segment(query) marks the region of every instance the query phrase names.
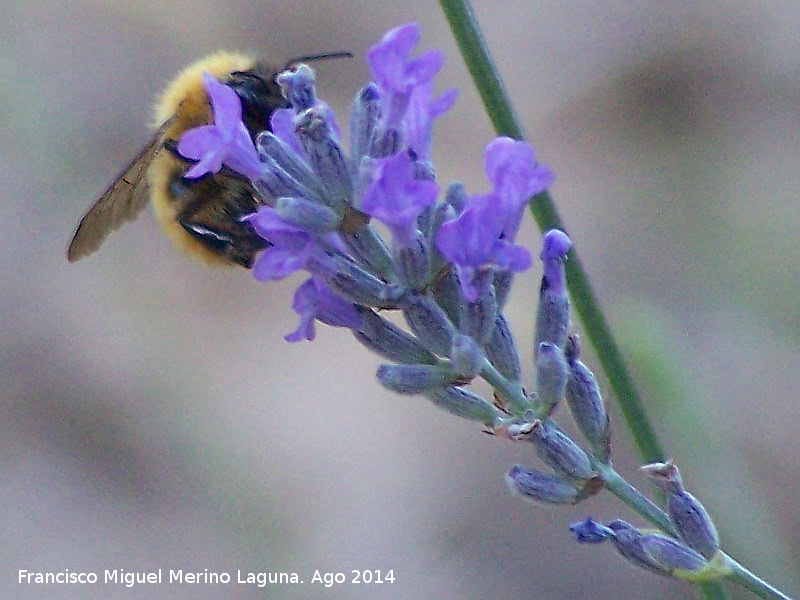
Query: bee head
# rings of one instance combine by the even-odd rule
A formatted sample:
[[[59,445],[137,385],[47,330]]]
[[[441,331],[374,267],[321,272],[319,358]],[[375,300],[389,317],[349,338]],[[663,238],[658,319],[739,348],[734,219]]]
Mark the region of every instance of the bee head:
[[[289,103],[283,96],[280,88],[275,81],[275,71],[264,63],[260,62],[252,69],[232,72],[227,83],[238,95],[242,103],[242,120],[253,138],[260,132],[269,128],[269,119],[273,111],[279,108],[289,108]]]

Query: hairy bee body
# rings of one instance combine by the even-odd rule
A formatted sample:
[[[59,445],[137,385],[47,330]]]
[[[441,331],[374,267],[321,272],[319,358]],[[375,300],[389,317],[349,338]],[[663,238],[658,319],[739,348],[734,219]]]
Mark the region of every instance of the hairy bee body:
[[[219,53],[203,59],[184,69],[161,95],[155,107],[157,131],[147,145],[81,219],[68,249],[68,261],[73,262],[97,250],[111,231],[137,217],[150,200],[162,228],[175,245],[192,255],[212,264],[236,264],[249,268],[257,252],[268,245],[242,218],[258,209],[260,202],[249,182],[228,170],[194,180],[183,177],[191,165],[176,152],[176,145],[181,135],[188,130],[211,122],[213,116],[201,76],[206,71],[234,89],[242,102],[243,120],[252,137],[269,127],[269,116],[277,108],[287,105],[274,79],[275,70],[251,57],[229,53]]]

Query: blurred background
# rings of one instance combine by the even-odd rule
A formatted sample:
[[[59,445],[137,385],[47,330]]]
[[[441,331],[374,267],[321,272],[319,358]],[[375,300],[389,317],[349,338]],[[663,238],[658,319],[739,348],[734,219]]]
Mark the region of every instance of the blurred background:
[[[350,99],[369,78],[363,55],[386,29],[413,19],[423,24],[422,48],[439,47],[448,55],[438,86],[462,90],[454,109],[437,122],[434,157],[440,182],[462,180],[472,192],[486,191],[481,152],[493,134],[436,2],[227,0],[3,2],[0,24],[0,221],[4,225],[0,298],[0,509],[2,513],[0,596],[11,598],[385,598],[686,598],[692,587],[636,570],[608,547],[578,546],[566,527],[587,515],[644,524],[607,493],[570,508],[534,507],[508,495],[502,476],[512,464],[538,465],[530,448],[489,437],[418,398],[389,395],[373,379],[378,362],[344,331],[321,327],[315,343],[286,344],[281,337],[296,327],[290,299],[298,280],[262,285],[242,270],[212,270],[181,255],[161,236],[151,213],[112,236],[98,254],[69,266],[64,253],[77,219],[149,137],[151,100],[183,66],[219,48],[262,53],[281,65],[288,57],[349,49],[357,58],[318,63],[318,91],[347,123]],[[662,441],[692,490],[715,517],[726,550],[785,591],[799,595],[800,400],[800,7],[794,2],[547,2],[476,0],[474,9],[538,156],[558,173],[552,192],[626,354]],[[19,586],[17,570],[35,571],[157,570],[295,572],[308,583],[314,571],[393,570],[395,584],[322,586],[112,585]],[[539,271],[519,276],[508,311],[532,381],[530,341]],[[613,400],[615,464],[634,484],[649,488]],[[539,236],[529,218],[521,239],[536,252]],[[753,597],[735,588],[733,598]]]

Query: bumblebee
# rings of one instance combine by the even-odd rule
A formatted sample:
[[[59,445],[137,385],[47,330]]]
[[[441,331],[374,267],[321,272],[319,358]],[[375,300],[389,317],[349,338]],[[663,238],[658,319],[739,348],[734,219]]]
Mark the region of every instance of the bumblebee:
[[[242,118],[252,138],[269,127],[269,117],[275,109],[289,106],[275,80],[276,71],[265,62],[241,54],[219,53],[207,57],[189,66],[180,73],[158,99],[155,108],[157,128],[152,138],[80,220],[67,251],[68,261],[74,262],[96,251],[110,233],[127,221],[135,220],[150,200],[156,216],[165,232],[175,245],[197,258],[213,264],[234,264],[250,268],[257,253],[269,245],[242,217],[256,211],[262,205],[248,180],[227,169],[196,179],[188,179],[183,176],[192,164],[177,153],[177,141],[185,131],[212,122],[212,109],[201,78],[205,71],[232,88],[242,101]]]

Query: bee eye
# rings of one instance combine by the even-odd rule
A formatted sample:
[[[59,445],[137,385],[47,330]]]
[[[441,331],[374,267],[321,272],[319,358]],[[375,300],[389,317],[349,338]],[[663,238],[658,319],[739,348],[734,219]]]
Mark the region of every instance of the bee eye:
[[[175,177],[169,184],[169,189],[170,193],[176,200],[181,198],[189,189],[190,185],[183,177]]]

